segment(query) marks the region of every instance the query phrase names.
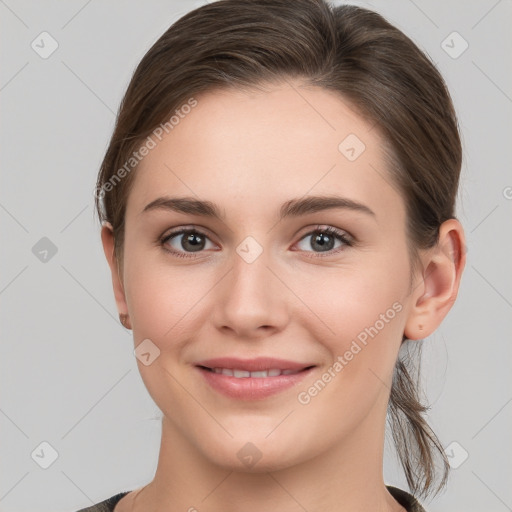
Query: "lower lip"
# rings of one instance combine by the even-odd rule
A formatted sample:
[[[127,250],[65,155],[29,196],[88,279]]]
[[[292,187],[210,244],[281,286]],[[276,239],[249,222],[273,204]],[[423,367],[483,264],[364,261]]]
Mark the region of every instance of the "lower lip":
[[[295,374],[256,378],[252,377],[237,378],[196,367],[204,377],[209,385],[217,391],[231,398],[242,400],[260,400],[288,389],[296,385],[306,377],[314,368],[309,368],[301,371]]]

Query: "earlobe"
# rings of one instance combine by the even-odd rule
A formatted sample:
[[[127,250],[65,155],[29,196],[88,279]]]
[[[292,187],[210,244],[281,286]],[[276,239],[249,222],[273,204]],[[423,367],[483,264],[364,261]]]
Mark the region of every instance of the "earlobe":
[[[104,253],[110,268],[114,294],[119,315],[120,321],[125,328],[130,329],[132,328],[129,316],[123,284],[120,274],[117,260],[115,254],[115,245],[112,225],[106,221],[102,226],[101,237]]]
[[[127,329],[132,329],[131,322],[128,314],[126,314],[120,313],[119,316],[120,323]]]
[[[449,219],[442,224],[439,231],[438,243],[436,247],[429,250],[424,257],[424,272],[413,292],[413,304],[405,328],[405,336],[410,339],[415,340],[427,337],[437,329],[455,302],[460,284],[462,274],[466,260],[466,251],[464,231],[459,221],[455,219]]]

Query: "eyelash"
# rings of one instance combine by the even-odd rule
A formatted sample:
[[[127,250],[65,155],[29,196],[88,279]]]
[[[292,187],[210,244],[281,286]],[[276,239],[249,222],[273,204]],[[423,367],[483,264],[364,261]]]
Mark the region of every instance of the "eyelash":
[[[159,240],[160,244],[165,251],[177,257],[186,258],[195,257],[195,253],[185,253],[169,249],[164,246],[170,240],[178,235],[190,234],[192,233],[201,235],[202,237],[209,238],[205,233],[195,228],[183,228],[167,234]],[[354,241],[339,230],[331,226],[323,227],[318,225],[315,229],[305,234],[300,238],[299,242],[309,236],[320,233],[332,236],[343,243],[346,247],[350,247],[354,245]],[[344,250],[343,248],[339,248],[326,251],[326,254],[318,253],[314,253],[314,251],[304,251],[307,252],[313,252],[316,256],[308,256],[313,258],[322,257],[326,257],[334,255]]]

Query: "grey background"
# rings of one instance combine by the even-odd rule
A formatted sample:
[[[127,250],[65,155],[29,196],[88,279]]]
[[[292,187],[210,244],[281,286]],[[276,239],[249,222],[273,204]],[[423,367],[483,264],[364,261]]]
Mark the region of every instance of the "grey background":
[[[93,219],[93,189],[98,168],[113,128],[115,114],[134,67],[165,28],[202,1],[56,1],[0,0],[2,65],[0,69],[2,162],[0,197],[1,246],[0,275],[1,332],[0,375],[1,396],[0,511],[73,511],[151,481],[156,467],[160,437],[159,412],[145,388],[137,369],[131,334],[119,325],[109,274],[100,243],[98,222]],[[446,78],[458,112],[465,152],[457,214],[466,231],[468,260],[458,300],[439,330],[426,340],[422,370],[427,396],[432,405],[428,419],[445,447],[456,441],[449,450],[455,466],[446,493],[425,504],[429,511],[501,512],[512,509],[511,387],[512,275],[510,146],[512,99],[510,1],[482,0],[473,2],[392,0],[384,3],[358,2],[382,13],[430,55]],[[60,46],[45,60],[30,47],[43,30],[49,32]],[[457,59],[447,54],[441,43],[456,30],[470,46]],[[389,448],[385,465],[386,482],[406,488],[403,477]],[[44,236],[58,248],[43,263],[32,250]],[[43,462],[40,443],[47,441],[59,455],[47,470],[35,462]],[[448,41],[454,52],[461,50],[461,40]],[[43,445],[45,457],[52,451]]]

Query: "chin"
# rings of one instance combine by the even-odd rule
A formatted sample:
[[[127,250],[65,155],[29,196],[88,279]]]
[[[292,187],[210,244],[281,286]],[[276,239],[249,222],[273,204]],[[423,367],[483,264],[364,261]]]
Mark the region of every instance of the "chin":
[[[282,470],[301,463],[314,456],[314,454],[308,454],[314,447],[307,448],[303,444],[301,452],[296,450],[301,444],[298,436],[296,441],[292,436],[287,435],[286,439],[282,436],[277,435],[272,439],[266,437],[268,433],[256,436],[253,432],[246,435],[234,435],[233,439],[226,440],[212,439],[208,446],[201,446],[205,458],[209,459],[211,463],[227,471],[258,474]],[[218,444],[216,446],[212,445],[215,440]]]

